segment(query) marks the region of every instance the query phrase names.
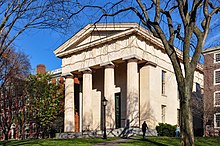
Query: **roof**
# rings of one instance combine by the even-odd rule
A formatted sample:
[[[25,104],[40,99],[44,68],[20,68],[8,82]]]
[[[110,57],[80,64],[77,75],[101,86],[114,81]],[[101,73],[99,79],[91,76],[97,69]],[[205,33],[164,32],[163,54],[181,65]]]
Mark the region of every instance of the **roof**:
[[[135,33],[140,35],[145,38],[150,40],[153,43],[161,48],[163,48],[163,46],[160,40],[161,39],[156,38],[147,30],[138,24],[136,23],[99,23],[95,25],[93,24],[89,24],[85,27],[82,29],[68,40],[65,42],[54,51],[55,55],[58,57],[62,58],[67,55],[80,51],[87,48],[94,47],[94,46],[102,44],[108,41],[120,38]],[[93,32],[115,32],[115,34],[102,38],[96,40],[87,44],[84,44],[80,46],[77,46],[75,45],[84,39],[85,40],[91,33],[95,33]]]
[[[126,36],[135,34],[149,41],[156,46],[164,51],[164,47],[160,39],[154,37],[152,33],[151,33],[146,29],[137,23],[99,23],[97,24],[89,24],[82,29],[65,42],[54,51],[55,55],[60,58],[63,58],[74,53],[82,51],[82,50],[97,46],[101,44],[104,44],[109,42],[110,41],[118,39],[123,37]],[[80,41],[84,40],[94,32],[110,32],[112,33],[111,35],[97,39],[93,41],[86,43],[82,45],[77,45]],[[179,58],[182,59],[183,53],[182,55],[182,51],[176,48],[176,52]],[[202,70],[203,66],[199,63],[198,62],[197,69]],[[114,33],[111,32],[116,32]]]

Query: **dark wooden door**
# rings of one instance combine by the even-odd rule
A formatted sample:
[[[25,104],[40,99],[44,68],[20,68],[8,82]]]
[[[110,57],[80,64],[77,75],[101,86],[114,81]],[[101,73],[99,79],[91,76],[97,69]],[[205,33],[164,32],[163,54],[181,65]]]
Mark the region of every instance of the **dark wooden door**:
[[[121,94],[120,93],[116,93],[115,96],[115,120],[116,128],[121,128]]]

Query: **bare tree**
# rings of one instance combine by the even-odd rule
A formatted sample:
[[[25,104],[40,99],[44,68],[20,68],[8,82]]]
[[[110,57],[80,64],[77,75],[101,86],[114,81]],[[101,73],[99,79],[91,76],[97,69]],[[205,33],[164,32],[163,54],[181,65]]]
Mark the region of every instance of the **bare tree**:
[[[102,5],[95,5],[90,3],[82,2],[78,2],[78,9],[74,9],[72,13],[70,13],[68,19],[73,18],[81,14],[86,14],[86,16],[93,15],[93,18],[98,17],[94,22],[94,24],[109,16],[119,16],[121,14],[125,17],[125,12],[130,15],[134,14],[147,29],[156,37],[160,39],[172,63],[176,77],[180,98],[181,131],[181,145],[194,145],[194,137],[193,130],[192,113],[190,104],[192,92],[194,73],[197,67],[204,44],[209,33],[211,20],[214,15],[217,15],[220,10],[220,6],[219,1],[203,0],[195,0],[191,1],[187,0],[152,0],[148,1],[138,0],[118,0],[116,3],[109,2]],[[183,52],[183,56],[179,58],[175,47],[178,41],[182,44],[179,47]],[[183,63],[183,68],[181,67],[181,63]]]
[[[68,8],[71,8],[69,3],[71,2],[74,6],[75,3],[70,0],[39,0],[41,1],[33,0],[1,0],[0,3],[0,21],[1,19],[0,26],[0,57],[1,57],[4,51],[13,43],[15,39],[25,31],[30,28],[34,28],[45,29],[49,28],[52,29],[62,29],[66,28],[68,23],[65,23],[62,21],[65,17],[67,12],[69,11]]]
[[[1,120],[0,125],[4,135],[6,141],[8,138],[8,136],[11,129],[12,124],[14,123],[16,127],[13,127],[18,130],[18,126],[23,127],[24,122],[24,117],[22,118],[24,110],[24,95],[25,97],[24,89],[24,85],[25,81],[24,80],[30,72],[30,64],[28,59],[26,55],[22,52],[16,52],[12,49],[8,49],[8,50],[4,52],[0,60],[0,110],[1,108],[0,114],[0,118]]]

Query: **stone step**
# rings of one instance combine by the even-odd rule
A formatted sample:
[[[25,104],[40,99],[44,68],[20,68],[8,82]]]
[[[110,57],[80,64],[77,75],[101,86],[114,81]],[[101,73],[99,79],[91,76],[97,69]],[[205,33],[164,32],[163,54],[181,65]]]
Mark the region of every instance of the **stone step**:
[[[106,131],[107,137],[127,137],[138,136],[142,136],[143,133],[142,132],[141,128],[121,128],[117,129],[107,129]],[[73,133],[75,132],[56,133],[56,138],[59,139],[79,138],[88,138],[103,137],[103,131],[99,130],[95,131],[86,131],[82,133],[80,132],[76,133],[78,132]],[[154,129],[148,129],[146,132],[146,136],[157,136],[157,131]]]

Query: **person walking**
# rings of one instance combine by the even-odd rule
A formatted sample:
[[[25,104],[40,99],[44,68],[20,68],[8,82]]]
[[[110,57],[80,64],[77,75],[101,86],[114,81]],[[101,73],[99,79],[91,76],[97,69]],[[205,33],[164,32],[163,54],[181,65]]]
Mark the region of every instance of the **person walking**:
[[[144,121],[142,125],[143,138],[144,139],[145,138],[146,130],[147,128],[148,130],[148,127],[146,121]]]
[[[174,137],[179,137],[180,135],[180,129],[179,125],[176,125],[176,132],[175,130],[176,136]]]

